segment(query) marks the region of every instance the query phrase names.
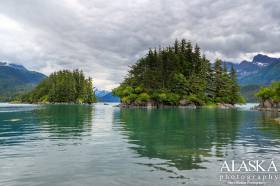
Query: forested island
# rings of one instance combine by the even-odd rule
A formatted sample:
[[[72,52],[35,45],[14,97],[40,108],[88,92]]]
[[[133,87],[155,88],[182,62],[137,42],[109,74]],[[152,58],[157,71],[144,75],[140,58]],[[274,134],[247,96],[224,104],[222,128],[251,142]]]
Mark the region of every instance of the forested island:
[[[125,107],[134,106],[188,106],[192,105],[197,106],[215,104],[233,105],[240,102],[244,102],[244,99],[240,96],[235,69],[232,67],[228,70],[226,66],[222,66],[222,61],[217,59],[213,66],[210,61],[202,54],[198,45],[192,46],[192,43],[183,39],[180,41],[176,40],[173,46],[151,50],[153,49],[150,49],[147,55],[138,60],[137,63],[132,66],[127,76],[119,86],[113,90],[114,95],[121,97],[121,105]]]
[[[280,111],[280,81],[275,81],[277,82],[273,82],[270,86],[266,87],[262,87],[256,95],[260,100],[260,103],[258,107],[256,108],[259,110],[276,111]]]
[[[39,84],[30,92],[20,96],[16,98],[16,101],[30,103],[86,103],[90,104],[96,102],[96,98],[93,89],[93,85],[91,77],[86,78],[83,72],[79,70],[70,71],[68,70],[60,70],[62,71],[55,72],[45,79]]]

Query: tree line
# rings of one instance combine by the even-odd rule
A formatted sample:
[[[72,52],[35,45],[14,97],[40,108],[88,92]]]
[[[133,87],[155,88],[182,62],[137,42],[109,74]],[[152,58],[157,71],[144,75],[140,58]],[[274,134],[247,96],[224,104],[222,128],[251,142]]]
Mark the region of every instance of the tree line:
[[[83,72],[79,70],[75,70],[71,71],[67,70],[60,70],[62,71],[55,72],[45,79],[39,84],[35,88],[35,89],[30,92],[19,97],[18,99],[22,102],[36,103],[41,102],[46,103],[44,102],[57,103],[86,103],[90,104],[97,101],[93,90],[93,83],[91,78],[86,78]]]
[[[165,48],[151,49],[149,50],[147,55],[138,60],[135,64],[131,66],[127,76],[119,86],[113,90],[113,93],[121,98],[122,103],[127,104],[134,104],[138,105],[145,104],[149,101],[161,104],[174,105],[178,105],[183,100],[199,105],[215,103],[226,103],[233,104],[244,101],[240,95],[239,91],[240,89],[237,80],[236,70],[232,67],[228,70],[221,60],[217,59],[213,66],[210,62],[201,52],[200,48],[197,44],[193,47],[192,43],[182,39],[181,41],[175,40],[174,45]]]

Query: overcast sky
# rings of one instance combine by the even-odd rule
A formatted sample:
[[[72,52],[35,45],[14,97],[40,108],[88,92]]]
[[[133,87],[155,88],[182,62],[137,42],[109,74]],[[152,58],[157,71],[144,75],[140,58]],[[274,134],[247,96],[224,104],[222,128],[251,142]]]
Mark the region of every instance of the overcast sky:
[[[280,4],[278,0],[176,0],[0,0],[0,61],[6,61],[21,64],[30,69],[49,74],[53,71],[66,68],[71,69],[80,68],[93,78],[96,87],[108,90],[118,85],[125,75],[129,65],[135,63],[138,58],[144,55],[147,49],[171,44],[176,38],[183,38],[199,44],[206,56],[212,60],[218,58],[234,61],[239,61],[243,59],[249,59],[257,53],[262,53],[280,57]]]

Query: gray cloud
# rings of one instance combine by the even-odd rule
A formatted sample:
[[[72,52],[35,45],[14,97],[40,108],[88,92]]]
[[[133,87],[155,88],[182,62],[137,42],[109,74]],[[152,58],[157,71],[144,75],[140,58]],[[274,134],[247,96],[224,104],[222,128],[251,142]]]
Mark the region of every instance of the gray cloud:
[[[246,1],[240,0],[213,0],[190,1],[178,0],[174,1],[168,0],[116,0],[66,0],[62,1],[50,0],[41,1],[33,0],[11,0],[0,2],[0,60],[5,60],[22,64],[32,69],[48,74],[55,70],[66,68],[80,68],[94,78],[96,87],[109,89],[117,85],[124,77],[129,65],[135,63],[138,58],[145,54],[147,49],[170,44],[176,38],[184,38],[198,43],[209,58],[214,59],[218,57],[225,59],[238,61],[243,58],[249,58],[258,53],[266,53],[274,55],[280,55],[280,16],[279,12],[280,6],[277,0],[250,0]]]

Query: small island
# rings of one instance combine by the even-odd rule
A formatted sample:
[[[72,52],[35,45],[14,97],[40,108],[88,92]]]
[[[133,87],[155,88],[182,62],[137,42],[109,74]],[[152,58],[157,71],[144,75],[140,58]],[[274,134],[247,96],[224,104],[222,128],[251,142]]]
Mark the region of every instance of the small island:
[[[270,86],[266,87],[262,87],[256,95],[260,100],[260,104],[256,107],[257,110],[266,111],[276,111],[280,112],[280,81],[275,81],[277,82],[273,82]]]
[[[150,49],[147,55],[138,60],[137,63],[132,66],[127,76],[119,86],[113,90],[113,94],[121,98],[121,107],[156,106],[156,107],[169,106],[186,106],[193,107],[205,105],[217,105],[223,107],[231,107],[235,104],[244,101],[239,92],[240,88],[237,82],[236,71],[232,66],[229,72],[225,65],[223,66],[221,60],[217,59],[214,65],[202,54],[198,45],[192,46],[192,43],[183,39],[180,41],[176,40],[173,46],[151,50],[153,49]]]
[[[52,73],[49,77],[46,78],[39,84],[30,92],[23,95],[17,97],[14,101],[29,103],[75,103],[80,104],[84,103],[89,104],[96,102],[96,98],[93,89],[93,85],[91,77],[86,78],[83,72],[79,70],[70,71],[68,70],[63,70],[56,72]]]

